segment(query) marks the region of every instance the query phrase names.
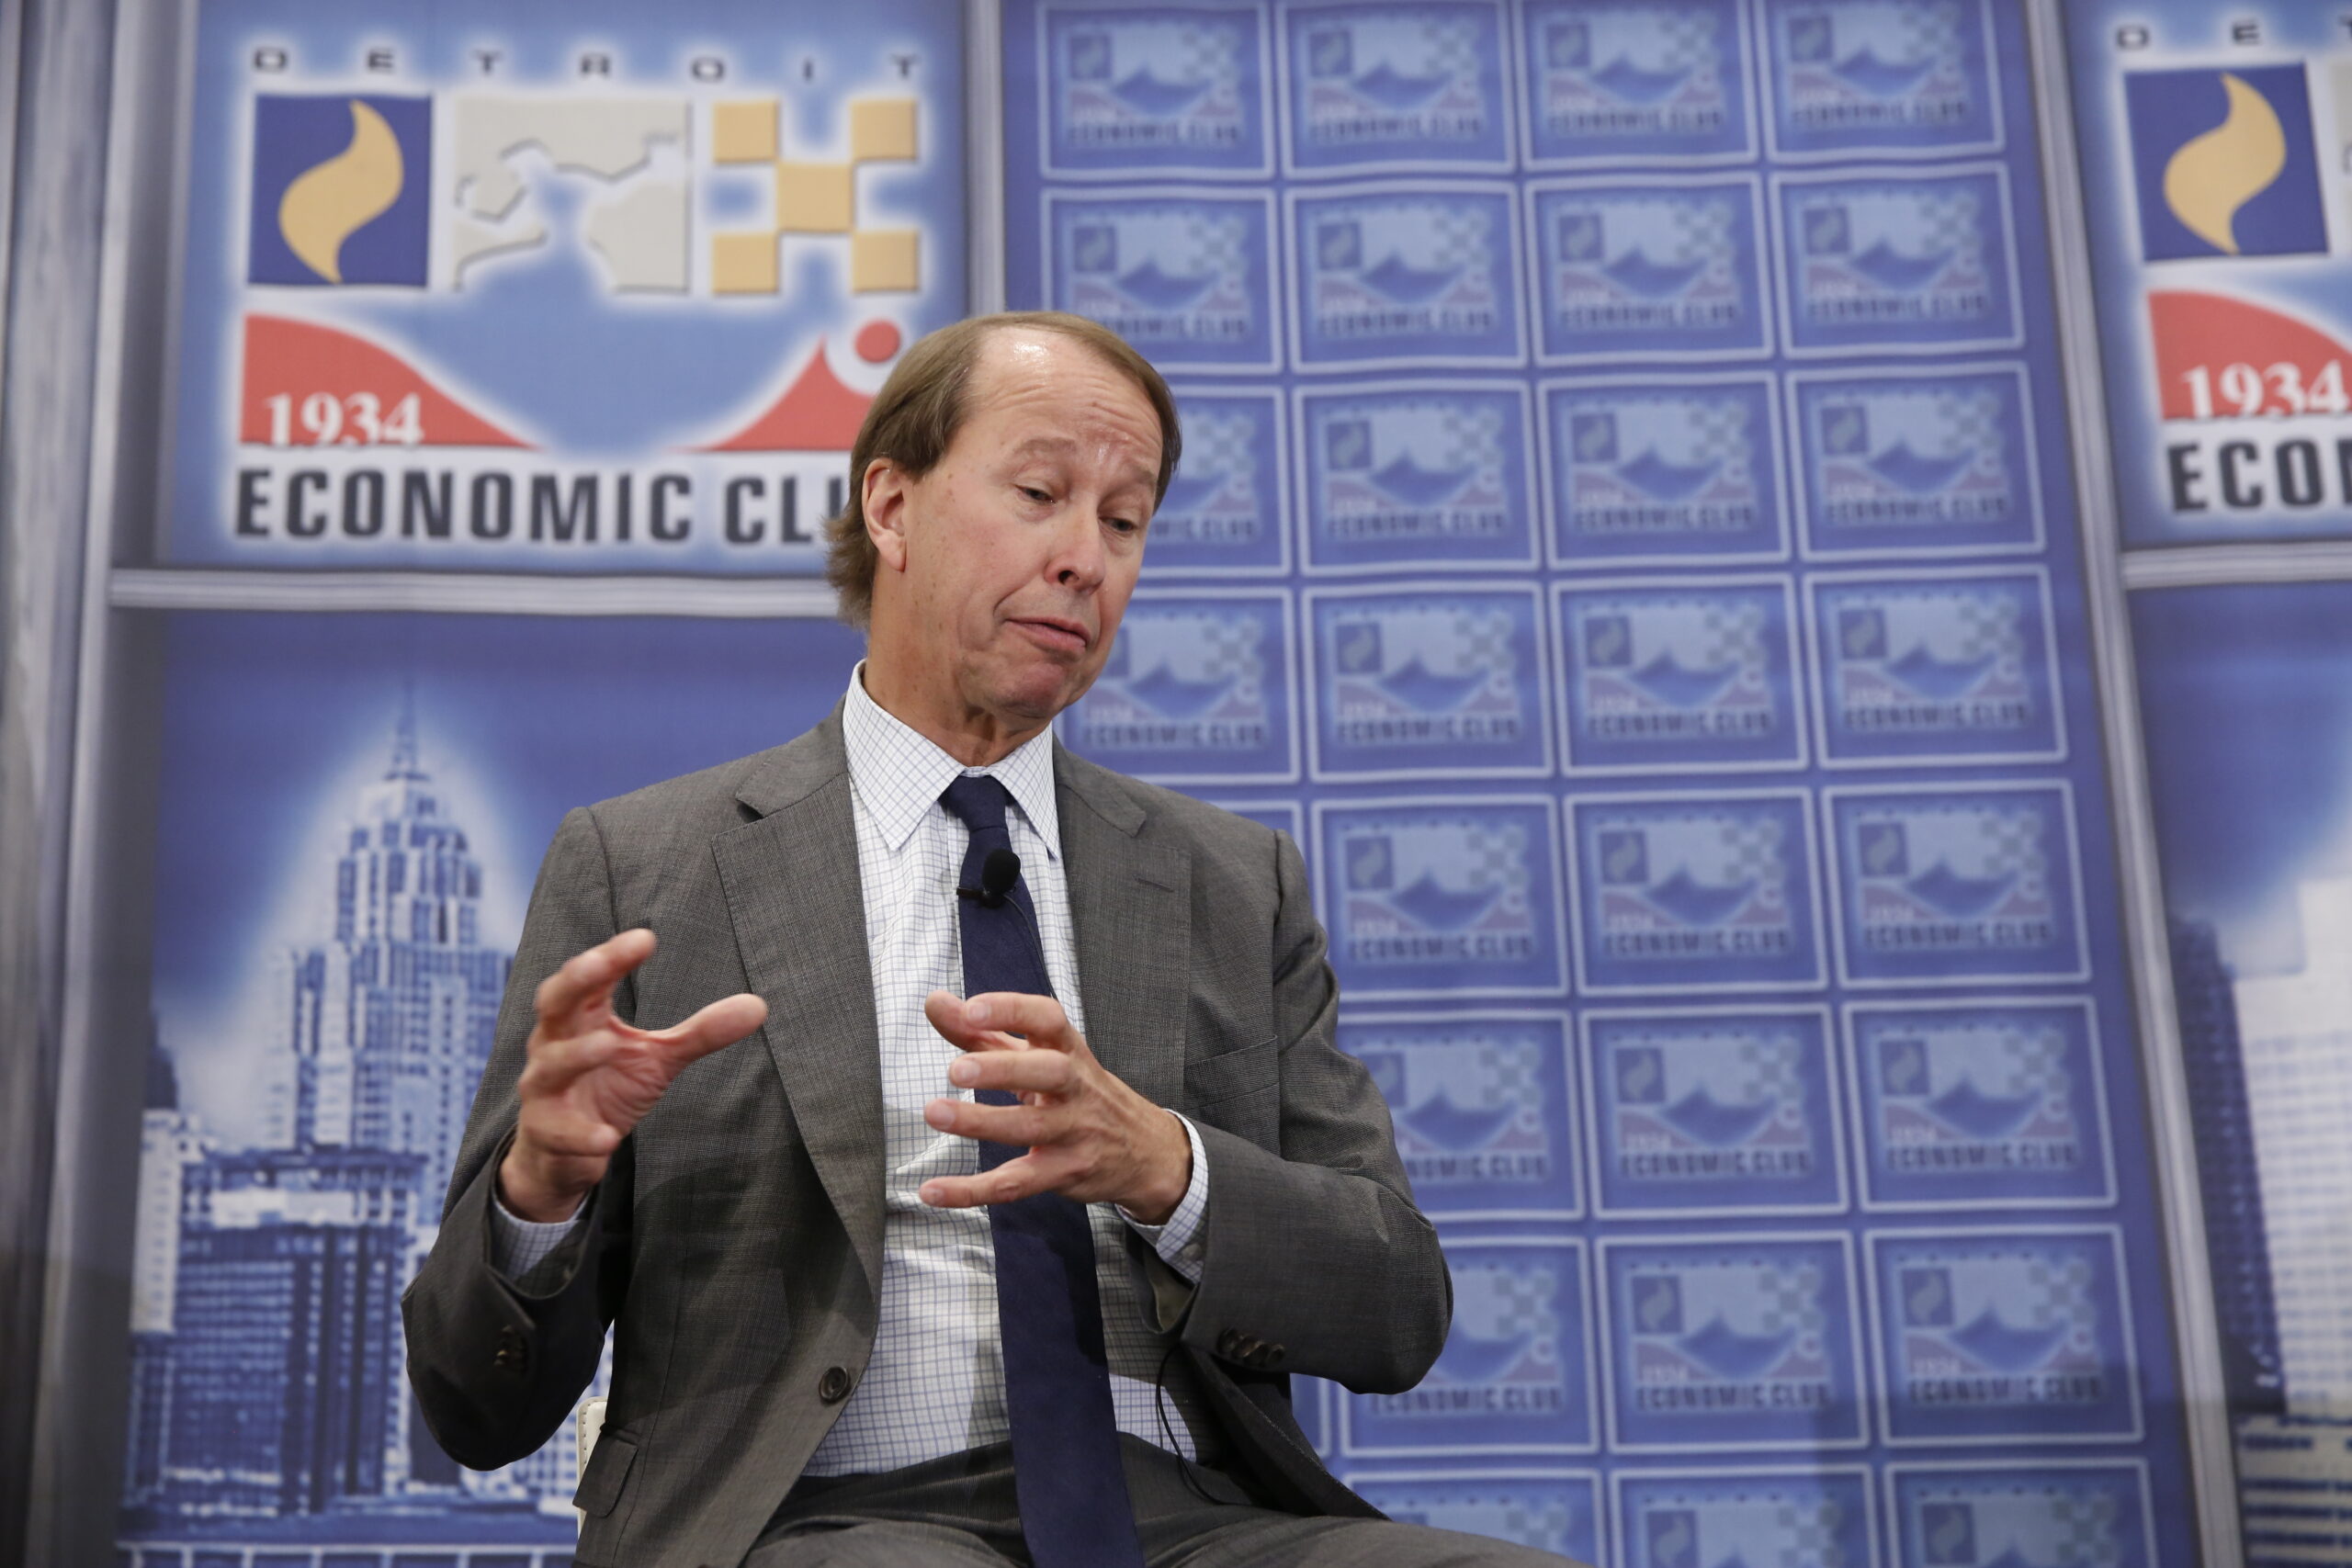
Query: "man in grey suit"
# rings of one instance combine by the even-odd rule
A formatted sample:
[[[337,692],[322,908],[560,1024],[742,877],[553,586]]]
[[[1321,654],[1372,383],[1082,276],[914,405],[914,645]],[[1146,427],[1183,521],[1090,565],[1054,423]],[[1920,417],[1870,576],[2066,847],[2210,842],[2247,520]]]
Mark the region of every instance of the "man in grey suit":
[[[412,1382],[435,1437],[461,1462],[491,1468],[535,1450],[567,1417],[615,1328],[608,1424],[580,1486],[582,1568],[791,1568],[821,1563],[1111,1565],[1557,1563],[1521,1548],[1385,1520],[1320,1465],[1288,1406],[1294,1371],[1375,1393],[1413,1386],[1444,1343],[1451,1292],[1433,1229],[1414,1206],[1375,1089],[1334,1043],[1336,993],[1296,847],[1265,828],[1069,757],[1048,727],[1102,669],[1178,453],[1174,404],[1159,375],[1118,338],[1079,318],[1042,314],[965,321],[914,344],[876,400],[853,454],[852,505],[834,525],[831,574],[869,650],[834,715],[781,748],[570,814],[545,861],[435,1248],[404,1301]]]

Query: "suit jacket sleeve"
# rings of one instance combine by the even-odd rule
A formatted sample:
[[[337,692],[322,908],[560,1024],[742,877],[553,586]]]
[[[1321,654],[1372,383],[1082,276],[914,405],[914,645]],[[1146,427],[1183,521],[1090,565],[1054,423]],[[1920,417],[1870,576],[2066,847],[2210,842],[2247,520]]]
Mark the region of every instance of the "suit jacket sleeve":
[[[615,934],[616,922],[604,839],[591,812],[577,808],[564,819],[542,864],[500,1014],[493,1050],[478,1090],[433,1249],[402,1299],[409,1376],[427,1424],[446,1452],[474,1469],[494,1468],[533,1453],[566,1420],[595,1371],[604,1337],[627,1282],[633,1143],[625,1141],[571,1236],[527,1276],[527,1287],[503,1278],[492,1262],[492,1205],[496,1172],[514,1134],[519,1106],[517,1089],[538,984],[572,955]],[[616,1010],[626,1020],[634,1012],[633,983],[625,979],[615,997]]]
[[[1442,1349],[1451,1318],[1451,1285],[1434,1229],[1413,1203],[1385,1102],[1363,1066],[1336,1047],[1337,984],[1327,961],[1325,934],[1312,909],[1304,862],[1289,837],[1277,834],[1272,955],[1280,1149],[1270,1149],[1211,1124],[1198,1124],[1210,1171],[1205,1264],[1182,1324],[1182,1339],[1201,1351],[1246,1368],[1323,1376],[1360,1393],[1398,1392],[1417,1384]],[[1163,1324],[1182,1292],[1169,1289],[1176,1276],[1154,1257],[1144,1260]]]

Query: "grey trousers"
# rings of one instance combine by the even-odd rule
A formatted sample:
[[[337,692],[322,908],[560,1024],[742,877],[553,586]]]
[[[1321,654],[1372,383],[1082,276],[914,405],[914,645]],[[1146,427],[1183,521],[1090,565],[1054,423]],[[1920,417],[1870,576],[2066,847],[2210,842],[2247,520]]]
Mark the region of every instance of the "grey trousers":
[[[796,1487],[744,1562],[749,1568],[1030,1568],[1019,1526],[1009,1444],[1001,1443],[877,1475],[805,1480]],[[1498,1540],[1416,1525],[1351,1518],[1304,1517],[1256,1506],[1231,1478],[1123,1434],[1122,1455],[1148,1568],[1562,1568],[1568,1559]]]

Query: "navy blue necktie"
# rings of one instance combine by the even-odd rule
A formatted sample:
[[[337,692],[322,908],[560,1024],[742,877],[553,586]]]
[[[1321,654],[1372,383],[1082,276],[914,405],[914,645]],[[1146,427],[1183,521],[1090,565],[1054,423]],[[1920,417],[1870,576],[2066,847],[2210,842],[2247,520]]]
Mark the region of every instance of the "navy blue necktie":
[[[1144,1568],[1122,1466],[1108,1374],[1092,1236],[1086,1207],[1053,1192],[989,1206],[1017,1504],[1024,1537],[1036,1568]],[[971,830],[960,882],[959,909],[966,996],[1001,991],[1052,996],[1030,894],[1018,877],[999,899],[977,896],[990,852],[1012,849],[1006,823],[1007,790],[993,776],[967,774],[946,787],[942,804]],[[985,1171],[1026,1151],[982,1140],[978,1163]],[[980,1090],[976,1097],[986,1104],[1017,1104],[1011,1091]]]

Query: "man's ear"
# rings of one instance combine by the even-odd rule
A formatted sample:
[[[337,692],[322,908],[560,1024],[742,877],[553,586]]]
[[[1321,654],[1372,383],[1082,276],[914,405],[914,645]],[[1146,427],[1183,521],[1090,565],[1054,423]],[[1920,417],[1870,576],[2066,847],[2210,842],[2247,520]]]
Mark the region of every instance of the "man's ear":
[[[909,554],[906,533],[911,481],[902,468],[890,458],[879,456],[870,460],[862,477],[861,505],[866,531],[878,554],[882,568],[897,572],[904,572]]]

